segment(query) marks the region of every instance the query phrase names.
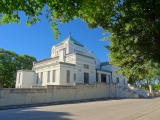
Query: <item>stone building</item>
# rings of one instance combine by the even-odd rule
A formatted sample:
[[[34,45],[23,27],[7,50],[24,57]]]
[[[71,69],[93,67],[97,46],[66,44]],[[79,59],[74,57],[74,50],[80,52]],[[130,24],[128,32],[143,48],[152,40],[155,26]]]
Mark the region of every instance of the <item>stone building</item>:
[[[36,86],[57,85],[74,85],[74,83],[81,83],[94,84],[95,82],[120,83],[118,84],[124,85],[127,81],[126,82],[126,77],[122,75],[115,75],[116,71],[120,68],[110,64],[109,62],[100,62],[100,61],[92,51],[88,51],[86,47],[74,39],[70,36],[68,38],[56,45],[52,47],[51,52],[51,58],[41,60],[33,63],[33,67],[32,70],[21,70],[17,71],[16,86],[16,88],[29,88],[32,86]]]

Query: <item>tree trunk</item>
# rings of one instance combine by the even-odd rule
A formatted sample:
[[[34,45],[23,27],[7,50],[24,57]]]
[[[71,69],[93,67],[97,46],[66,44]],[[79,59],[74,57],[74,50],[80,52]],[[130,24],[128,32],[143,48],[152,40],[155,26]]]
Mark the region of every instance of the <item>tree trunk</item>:
[[[3,88],[3,81],[4,80],[0,79],[0,88]]]
[[[153,93],[152,85],[149,85],[149,93]]]
[[[3,88],[3,85],[0,84],[0,88]]]

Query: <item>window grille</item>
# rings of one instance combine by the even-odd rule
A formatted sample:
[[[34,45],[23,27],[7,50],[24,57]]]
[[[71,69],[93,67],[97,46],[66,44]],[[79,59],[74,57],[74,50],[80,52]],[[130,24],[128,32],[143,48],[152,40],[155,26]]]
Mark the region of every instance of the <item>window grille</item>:
[[[47,83],[51,82],[50,81],[50,71],[48,71]]]
[[[53,78],[52,82],[55,82],[56,76],[56,70],[53,70]]]
[[[76,81],[76,74],[74,74],[74,81]]]
[[[70,81],[70,70],[67,70],[67,83],[71,82]]]
[[[36,85],[37,83],[38,85],[39,77],[39,73],[37,73]]]
[[[98,73],[96,73],[96,82],[98,82]]]
[[[119,83],[119,77],[116,77],[117,83]]]
[[[43,83],[43,72],[41,72],[41,83]]]

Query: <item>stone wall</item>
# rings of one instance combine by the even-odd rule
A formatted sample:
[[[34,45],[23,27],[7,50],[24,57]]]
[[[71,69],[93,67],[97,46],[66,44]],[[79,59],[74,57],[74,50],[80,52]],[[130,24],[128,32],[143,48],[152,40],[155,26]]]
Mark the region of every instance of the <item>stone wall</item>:
[[[0,89],[0,106],[20,105],[34,104],[43,103],[48,103],[64,101],[72,101],[89,99],[93,99],[104,98],[109,97],[109,85],[105,83],[97,83],[93,85],[83,84],[77,84],[74,86],[46,86],[46,88],[32,88],[28,89],[26,88],[4,89]]]
[[[50,103],[66,101],[75,101],[92,99],[107,98],[109,97],[114,98],[118,97],[119,98],[139,98],[139,95],[130,90],[123,87],[118,86],[118,84],[112,83],[109,84],[105,83],[97,83],[89,85],[90,84],[82,84],[78,83],[73,86],[52,85],[48,85],[44,88],[35,86],[32,86],[32,88],[12,88],[8,89],[6,88],[0,89],[0,108],[4,106],[17,105],[28,105],[33,104]]]
[[[152,91],[154,92],[149,94],[151,95],[149,96],[154,97],[160,97],[160,90],[156,91]]]
[[[121,98],[139,98],[140,97],[139,94],[136,93],[130,89],[120,86],[116,86],[116,97]]]

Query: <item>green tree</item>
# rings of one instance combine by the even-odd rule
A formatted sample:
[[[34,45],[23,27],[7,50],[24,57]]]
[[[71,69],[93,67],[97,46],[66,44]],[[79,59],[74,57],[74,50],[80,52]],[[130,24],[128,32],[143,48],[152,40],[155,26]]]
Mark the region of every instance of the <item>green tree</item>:
[[[1,48],[0,49],[0,87],[5,87],[9,88],[14,86],[16,78],[16,74],[17,70],[24,69],[30,69],[28,70],[32,69],[33,63],[35,60],[36,62],[36,58],[32,57],[34,56],[24,55],[19,55],[12,51],[5,50]]]
[[[114,7],[118,1],[119,0],[13,0],[2,0],[0,4],[0,24],[5,24],[12,23],[17,22],[15,23],[20,23],[20,19],[19,12],[21,11],[25,13],[27,17],[27,24],[30,26],[35,24],[35,23],[40,21],[40,15],[42,15],[42,10],[46,9],[44,10],[47,11],[43,13],[51,24],[51,28],[53,28],[55,34],[55,38],[58,39],[58,37],[60,34],[57,27],[58,25],[58,21],[62,23],[66,23],[77,18],[80,18],[87,22],[88,24],[93,23],[97,23],[95,19],[95,13],[94,13],[96,10],[100,12],[104,9],[102,8],[110,8],[106,11],[109,11],[108,15],[111,13],[110,11],[113,11]],[[103,5],[107,5],[106,7]]]
[[[27,55],[19,55],[15,60],[16,68],[17,70],[26,69],[31,70],[33,66],[33,62],[36,61],[37,61],[35,57]]]
[[[15,64],[15,59],[18,55],[14,52],[2,49],[0,49],[0,86],[3,87],[11,87],[13,84],[15,80],[15,78],[16,68],[14,62]]]
[[[111,40],[111,46],[106,46],[111,52],[110,56],[111,58],[111,63],[118,66],[122,68],[120,72],[128,76],[128,78],[150,78],[156,75],[159,69],[160,59],[160,52],[159,48],[160,44],[160,0],[98,0],[16,0],[16,2],[12,0],[3,0],[0,4],[0,15],[1,13],[0,22],[2,24],[17,22],[18,23],[20,22],[19,11],[23,11],[26,15],[28,17],[27,21],[28,25],[32,25],[39,21],[40,21],[40,15],[42,15],[42,11],[45,7],[46,12],[45,14],[48,21],[52,23],[51,28],[53,28],[55,35],[57,39],[60,33],[57,27],[57,21],[60,21],[62,23],[66,23],[77,18],[80,18],[86,22],[90,28],[101,27],[105,32],[109,32],[112,34],[104,40]]]

